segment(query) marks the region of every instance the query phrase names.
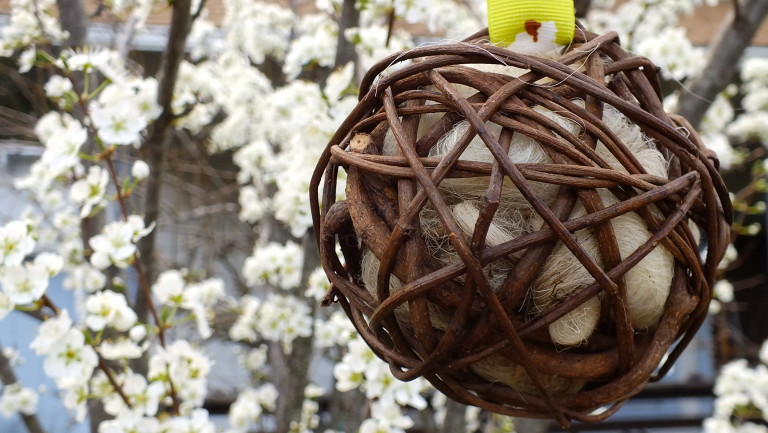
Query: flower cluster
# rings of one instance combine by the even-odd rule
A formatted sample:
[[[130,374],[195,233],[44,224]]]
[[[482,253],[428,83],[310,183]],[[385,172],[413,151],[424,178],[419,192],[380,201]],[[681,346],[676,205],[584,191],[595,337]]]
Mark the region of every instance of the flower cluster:
[[[744,61],[741,71],[741,77],[744,83],[742,89],[745,95],[742,103],[746,113],[741,115],[728,126],[727,132],[736,139],[742,141],[756,140],[764,146],[768,146],[768,91],[766,87],[768,83],[768,59],[762,58],[751,58]]]
[[[97,354],[91,345],[87,344],[84,333],[74,325],[67,311],[63,310],[57,317],[48,319],[40,325],[37,335],[29,346],[39,355],[45,356],[44,369],[46,374],[54,379],[58,388],[73,396],[63,398],[65,407],[79,414],[78,418],[82,419],[85,414],[85,399],[78,397],[87,387],[92,374],[99,362]]]
[[[262,339],[281,343],[284,351],[289,354],[292,350],[292,344],[295,338],[312,336],[313,328],[313,321],[310,307],[301,299],[290,295],[272,293],[267,296],[266,300],[262,301],[252,296],[246,296],[241,301],[241,309],[239,317],[229,331],[229,337],[236,341],[256,342]]]
[[[704,422],[704,433],[756,433],[768,431],[763,424],[768,421],[768,341],[760,349],[760,363],[751,367],[746,360],[741,359],[730,362],[723,367],[717,380],[714,391],[716,396],[714,414]]]
[[[152,290],[161,305],[189,310],[194,316],[199,334],[203,338],[209,338],[212,334],[208,318],[212,307],[225,296],[223,280],[216,278],[209,279],[188,285],[182,272],[178,270],[168,270],[160,274],[156,283],[152,286]]]
[[[258,284],[266,284],[286,290],[298,287],[301,281],[301,274],[303,262],[303,253],[300,246],[294,242],[290,241],[284,244],[273,242],[261,247],[256,246],[251,257],[246,259],[243,268],[243,274],[250,287]]]
[[[265,411],[268,412],[274,411],[278,396],[278,389],[273,385],[268,383],[256,388],[248,388],[240,393],[234,403],[230,406],[229,415],[229,423],[233,430],[231,431],[244,433],[248,431],[250,426],[258,422]]]
[[[100,424],[99,429],[99,433],[131,433],[135,432],[150,433],[212,433],[216,432],[214,423],[210,420],[208,412],[203,409],[196,409],[186,416],[177,416],[160,418],[152,417],[144,417],[127,414],[119,416],[112,420],[107,420]]]
[[[0,413],[5,417],[9,417],[18,412],[27,415],[31,415],[37,412],[37,408],[39,397],[35,390],[21,386],[19,383],[4,386],[0,398]]]
[[[340,392],[348,391],[359,388],[364,391],[367,398],[376,401],[372,408],[375,412],[370,420],[363,423],[361,430],[365,427],[366,431],[375,432],[385,428],[380,423],[388,423],[386,428],[404,429],[411,427],[411,420],[401,414],[400,406],[409,406],[419,410],[427,408],[427,402],[421,394],[428,388],[425,380],[421,378],[408,382],[402,382],[395,379],[392,375],[387,364],[378,358],[361,338],[357,337],[348,343],[348,351],[334,367],[334,376],[337,380],[336,387]],[[380,411],[382,416],[376,416]]]
[[[166,393],[171,396],[175,392],[182,401],[181,414],[190,414],[196,409],[201,407],[207,393],[207,377],[210,372],[212,362],[201,350],[185,340],[176,340],[165,348],[157,346],[156,351],[150,358],[148,378],[152,381],[156,381],[164,384]],[[171,390],[171,383],[176,388]]]
[[[21,72],[29,70],[35,58],[35,44],[40,43],[59,41],[66,37],[66,33],[62,31],[57,18],[56,5],[55,0],[42,0],[38,1],[28,0],[11,0],[9,22],[5,24],[0,32],[0,57],[9,57],[13,54],[14,50],[26,48],[19,65]]]
[[[143,218],[137,215],[131,215],[124,221],[117,221],[107,224],[99,235],[94,236],[89,240],[89,244],[93,251],[90,258],[91,264],[99,269],[104,269],[111,265],[115,265],[119,268],[125,268],[131,264],[137,251],[135,243],[153,230],[155,224],[145,227]]]

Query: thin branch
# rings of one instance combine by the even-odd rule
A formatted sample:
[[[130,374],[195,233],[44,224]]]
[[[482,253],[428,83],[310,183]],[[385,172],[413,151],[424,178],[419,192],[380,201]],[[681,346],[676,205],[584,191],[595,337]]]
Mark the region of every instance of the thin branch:
[[[687,118],[693,127],[698,127],[711,103],[722,90],[731,82],[739,61],[745,49],[749,45],[768,13],[768,1],[762,0],[750,0],[740,5],[738,15],[735,10],[731,10],[721,26],[718,37],[709,52],[707,64],[704,68],[702,74],[680,97],[678,113]]]
[[[138,18],[136,15],[132,15],[129,19],[122,24],[120,32],[117,35],[115,39],[115,49],[123,59],[127,59],[135,33],[137,22],[138,24]]]
[[[203,11],[206,4],[206,0],[200,0],[197,10],[192,14],[191,19],[192,22],[196,21],[201,15]]]
[[[145,218],[146,224],[156,223],[160,214],[160,200],[163,178],[165,172],[168,131],[172,128],[173,114],[171,103],[173,92],[177,78],[179,66],[183,58],[186,39],[191,21],[191,0],[178,0],[173,3],[173,12],[167,46],[163,58],[158,93],[158,103],[162,109],[162,113],[152,126],[148,135],[142,144],[142,150],[148,153],[147,158],[150,168],[150,175],[146,181]],[[153,259],[155,251],[155,242],[157,229],[143,239],[140,245],[140,254],[147,262],[146,276],[149,281],[153,280],[156,273]],[[146,315],[148,308],[148,296],[140,291],[137,296],[135,305],[140,318]]]
[[[129,399],[125,393],[123,389],[121,384],[117,381],[111,369],[107,364],[104,358],[98,355],[98,368],[104,372],[109,382],[118,394],[129,409],[133,407]]]
[[[173,118],[172,99],[180,65],[183,59],[186,40],[191,24],[191,0],[174,0],[169,35],[160,70],[157,101],[162,110],[160,115],[151,127],[148,135],[142,143],[142,149],[149,153],[147,160],[150,166],[150,175],[146,181],[145,216],[145,224],[158,223],[160,212],[160,200],[169,136],[168,132],[172,127]],[[140,265],[136,268],[142,281],[142,290],[138,290],[134,307],[140,320],[145,319],[149,311],[156,320],[156,311],[152,313],[154,308],[148,282],[153,280],[157,272],[155,259],[156,237],[159,227],[157,227],[140,242],[139,249]],[[172,413],[178,414],[181,406],[173,384],[169,382],[173,401]]]

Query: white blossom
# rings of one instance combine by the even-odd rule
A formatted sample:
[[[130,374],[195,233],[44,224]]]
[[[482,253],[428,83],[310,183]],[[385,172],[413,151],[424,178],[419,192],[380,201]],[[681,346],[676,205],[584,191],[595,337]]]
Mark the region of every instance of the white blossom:
[[[18,68],[19,72],[24,73],[29,71],[34,65],[37,54],[37,49],[33,46],[23,51],[19,57],[18,62]]]
[[[282,343],[283,351],[290,354],[292,348],[292,343],[296,338],[311,336],[313,325],[309,305],[295,297],[288,295],[280,295],[272,293],[267,298],[262,304],[253,298],[245,299],[243,311],[236,322],[230,330],[230,337],[237,340],[252,341],[259,337]]]
[[[180,271],[176,270],[166,270],[159,275],[156,283],[152,287],[152,292],[157,298],[160,303],[166,305],[175,305],[180,306],[185,302],[184,298],[186,283],[184,277]]]
[[[17,412],[27,415],[31,415],[36,414],[39,396],[33,389],[24,387],[17,383],[4,386],[0,398],[0,414],[7,418]]]
[[[148,164],[142,160],[137,160],[132,164],[131,174],[134,178],[138,180],[142,180],[149,176],[150,169]]]
[[[143,416],[130,412],[126,412],[114,419],[103,421],[99,426],[99,433],[158,433],[160,424],[157,418]]]
[[[146,123],[142,119],[141,113],[136,106],[130,103],[122,102],[116,102],[110,105],[105,106],[98,102],[92,102],[90,106],[91,119],[98,130],[99,137],[108,145],[126,145],[136,143],[140,140],[140,133],[146,127]]]
[[[134,243],[149,233],[154,227],[154,223],[145,229],[144,224],[144,219],[137,215],[130,215],[126,222],[118,221],[107,224],[102,230],[101,234],[94,236],[89,240],[89,244],[93,251],[90,261],[92,265],[99,269],[103,269],[107,267],[111,264],[121,268],[127,267],[131,262],[136,251],[136,247]]]
[[[132,408],[128,408],[122,398],[115,392],[109,393],[105,398],[105,403],[104,408],[107,413],[114,416],[118,416],[127,412],[131,412],[135,415],[154,416],[157,412],[161,397],[166,394],[165,386],[159,382],[148,383],[145,377],[139,374],[128,371],[118,378],[123,392],[131,403]]]
[[[305,297],[316,299],[314,300],[319,301],[323,298],[330,287],[330,283],[322,268],[319,267],[310,274],[307,284],[307,288],[304,293]]]
[[[157,348],[157,352],[150,357],[148,378],[153,381],[165,382],[169,379],[173,382],[176,392],[188,407],[200,407],[205,399],[206,391],[207,376],[212,365],[210,359],[199,349],[191,345],[187,340],[176,340],[165,348]]]
[[[69,92],[73,89],[71,80],[60,75],[52,75],[46,83],[44,87],[45,92],[48,97],[53,99],[57,98],[61,98],[65,93]]]
[[[105,170],[95,165],[90,167],[87,176],[75,182],[71,187],[69,196],[71,200],[82,207],[80,213],[81,219],[90,215],[94,209],[98,209],[104,206],[107,201],[105,197],[107,185],[109,181],[109,173]]]
[[[5,267],[0,277],[0,285],[8,299],[12,303],[16,305],[22,305],[31,303],[41,298],[48,287],[49,278],[45,269],[41,269],[29,262],[24,265],[15,265]]]
[[[248,388],[241,392],[234,403],[230,406],[229,415],[229,424],[235,431],[242,432],[246,432],[251,424],[256,423],[265,411],[272,411],[275,409],[278,392],[273,385],[268,383],[263,385],[258,388]]]
[[[67,331],[61,338],[52,344],[51,350],[44,362],[44,371],[59,384],[87,380],[99,362],[96,353],[91,346],[85,344],[85,339],[83,333],[79,330],[72,328]]]
[[[140,346],[130,339],[123,337],[113,340],[102,341],[98,347],[98,351],[104,358],[109,360],[128,359],[135,359],[140,357],[146,348]]]
[[[245,356],[243,363],[249,371],[260,371],[266,364],[268,360],[268,349],[267,345],[263,344],[258,347],[254,349],[249,350]]]
[[[39,327],[35,339],[31,342],[30,347],[39,355],[46,355],[50,353],[58,343],[71,328],[73,324],[70,318],[67,310],[62,310],[58,316],[45,320]]]
[[[273,242],[262,247],[256,247],[251,257],[247,258],[243,267],[243,274],[249,285],[268,284],[287,290],[299,286],[303,261],[303,253],[300,246],[292,241],[282,244]]]
[[[13,220],[0,228],[0,259],[3,265],[20,265],[26,256],[34,250],[35,246],[34,236],[31,230],[30,222],[22,220]]]
[[[85,323],[89,329],[96,331],[100,331],[109,326],[119,331],[127,331],[133,327],[137,320],[136,314],[128,305],[124,295],[108,290],[106,290],[89,295],[85,302],[85,310],[87,314],[85,319]]]
[[[130,339],[137,343],[143,340],[147,335],[147,330],[146,326],[142,325],[136,325],[129,330],[129,335]]]

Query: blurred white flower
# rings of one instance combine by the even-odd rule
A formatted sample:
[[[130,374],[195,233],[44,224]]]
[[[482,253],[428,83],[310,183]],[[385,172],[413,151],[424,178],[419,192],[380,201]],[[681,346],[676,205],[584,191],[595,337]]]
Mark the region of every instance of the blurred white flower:
[[[9,301],[13,304],[18,305],[23,305],[31,303],[41,298],[48,287],[49,278],[47,272],[28,262],[24,265],[14,265],[5,267],[0,278],[0,284]]]
[[[118,378],[118,383],[121,383],[123,392],[131,403],[132,407],[128,408],[122,398],[115,392],[107,394],[105,398],[104,411],[111,415],[116,416],[130,412],[138,416],[156,416],[161,397],[165,394],[165,386],[159,382],[148,383],[145,377],[129,370]]]
[[[129,335],[130,339],[137,343],[144,339],[147,335],[147,330],[146,326],[142,325],[136,325],[129,330]]]
[[[108,290],[95,293],[87,297],[85,303],[85,310],[87,314],[85,318],[85,323],[88,328],[95,331],[100,331],[109,326],[119,331],[126,331],[132,328],[137,321],[137,317],[134,311],[128,305],[124,295]]]
[[[0,228],[0,263],[6,265],[19,265],[23,262],[24,258],[34,250],[35,246],[34,235],[30,229],[30,222],[22,220],[13,220]]]
[[[2,390],[2,395],[0,395],[0,414],[7,418],[18,412],[27,415],[31,415],[36,414],[39,396],[33,389],[22,387],[19,383],[6,385]]]
[[[90,110],[91,118],[95,127],[97,128],[99,137],[108,145],[126,145],[136,143],[140,140],[140,133],[146,126],[146,122],[144,122],[138,107],[130,103],[116,103],[105,106],[95,101],[90,104]]]
[[[36,47],[33,46],[23,51],[19,57],[18,62],[18,68],[19,72],[24,73],[29,71],[34,65],[36,59],[37,53]]]
[[[81,218],[88,217],[94,210],[104,206],[107,201],[105,197],[107,185],[109,181],[109,173],[105,170],[98,166],[94,165],[89,168],[87,176],[76,181],[71,187],[69,196],[71,200],[82,207],[80,214]]]
[[[157,298],[161,305],[172,305],[181,306],[185,301],[184,297],[186,284],[184,277],[180,271],[174,269],[164,271],[159,275],[156,283],[152,285],[152,292]]]
[[[243,275],[249,285],[268,284],[287,290],[297,287],[300,282],[303,263],[303,253],[300,246],[292,241],[282,244],[273,242],[261,247],[255,247],[252,256],[247,258],[243,266]]]
[[[138,415],[132,412],[124,412],[114,419],[103,421],[99,426],[99,433],[134,433],[138,432],[145,433],[159,433],[160,424],[157,418]]]
[[[67,78],[60,75],[52,75],[46,83],[44,87],[45,92],[48,97],[52,99],[61,98],[64,94],[73,90],[72,84],[71,80]]]
[[[715,284],[714,289],[714,294],[717,299],[722,302],[732,302],[734,299],[734,290],[733,286],[729,281],[725,280],[720,280]]]
[[[149,176],[150,170],[149,165],[145,161],[141,160],[137,160],[132,164],[131,174],[134,178],[138,180],[142,180]]]
[[[98,364],[98,358],[95,352],[91,346],[85,344],[85,339],[83,334],[80,330],[72,328],[67,331],[61,338],[53,343],[50,352],[44,362],[44,369],[47,375],[54,379],[59,384],[74,381],[86,381],[91,375],[94,369]]]
[[[70,318],[67,310],[61,310],[58,316],[46,320],[39,326],[35,339],[31,342],[30,347],[39,355],[48,355],[58,343],[71,328],[73,323]]]
[[[113,340],[103,341],[98,347],[98,351],[106,360],[135,359],[141,357],[145,349],[131,340],[123,337]]]
[[[101,233],[93,237],[89,240],[89,244],[93,251],[90,260],[92,265],[99,269],[104,269],[112,264],[120,268],[125,268],[132,262],[133,256],[136,251],[136,247],[134,243],[147,234],[154,228],[154,223],[148,228],[144,228],[144,222],[142,218],[136,215],[131,215],[126,222],[116,221],[108,224],[103,228]]]

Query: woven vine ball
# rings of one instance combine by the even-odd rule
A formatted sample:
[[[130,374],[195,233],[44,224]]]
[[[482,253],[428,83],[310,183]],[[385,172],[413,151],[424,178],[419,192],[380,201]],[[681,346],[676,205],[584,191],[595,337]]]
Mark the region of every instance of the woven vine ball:
[[[458,43],[417,47],[382,60],[363,77],[358,104],[330,141],[315,170],[310,193],[322,264],[332,284],[324,303],[338,302],[375,353],[389,364],[394,375],[403,381],[423,376],[446,395],[458,401],[511,416],[550,417],[562,424],[603,421],[648,383],[664,376],[707,315],[717,266],[728,244],[731,207],[715,158],[684,119],[664,113],[656,67],[648,60],[623,51],[614,32],[599,36],[577,28],[575,42],[554,57],[524,55],[488,44],[487,30]]]

